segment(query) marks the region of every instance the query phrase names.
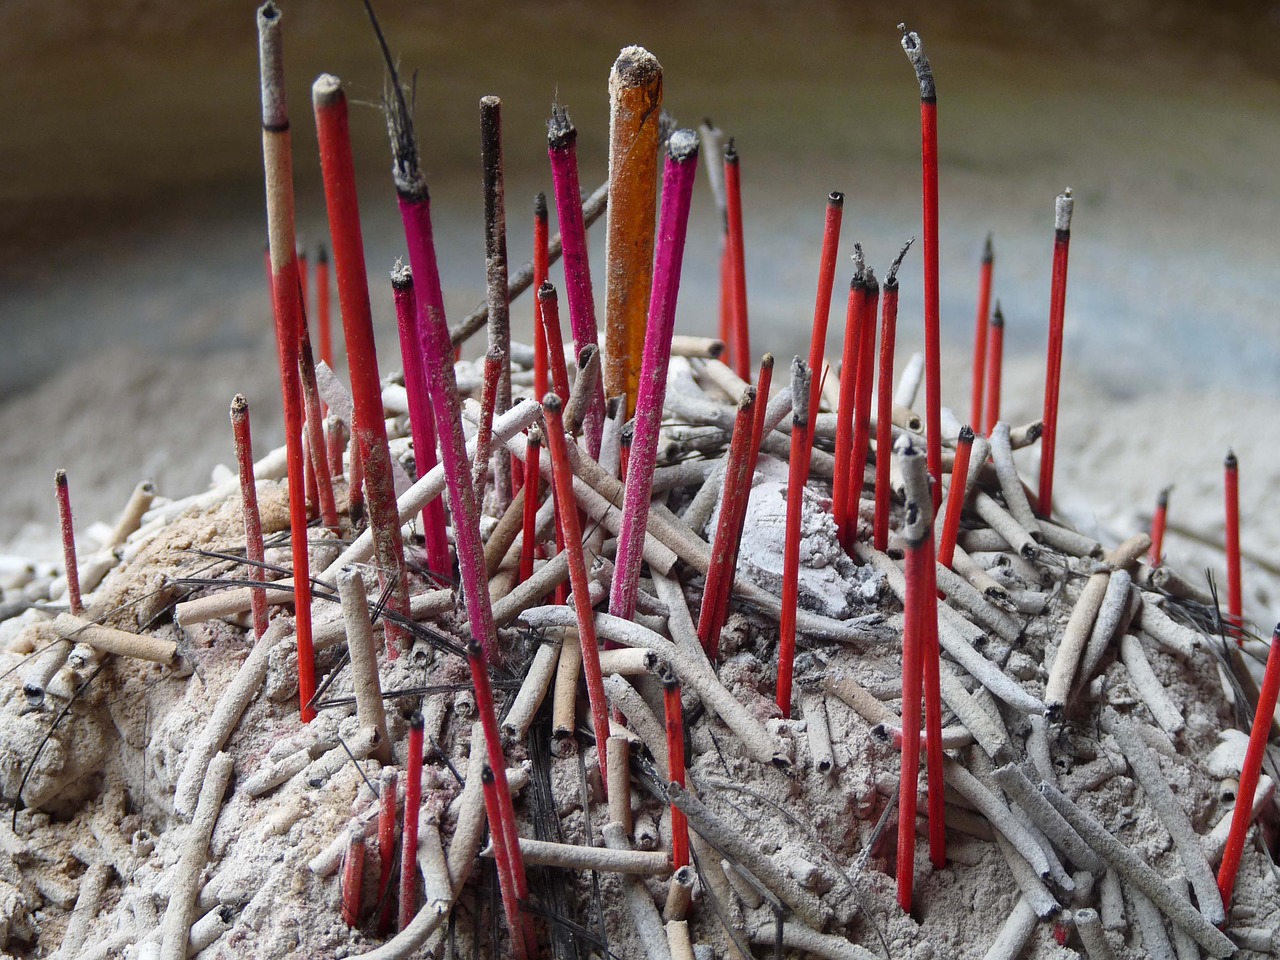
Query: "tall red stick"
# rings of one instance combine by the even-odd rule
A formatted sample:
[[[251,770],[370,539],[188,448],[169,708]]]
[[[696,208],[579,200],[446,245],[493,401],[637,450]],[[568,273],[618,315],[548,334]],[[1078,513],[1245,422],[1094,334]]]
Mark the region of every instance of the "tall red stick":
[[[65,575],[70,612],[78,616],[83,610],[79,579],[77,554],[74,536],[73,522],[66,470],[60,469],[55,472],[56,496],[64,558]]]
[[[826,338],[833,292],[840,231],[842,222],[844,194],[834,190],[828,197],[826,209],[820,265],[808,363],[810,385],[809,408],[807,412],[807,423],[817,416],[820,404],[820,378],[813,373],[822,370],[825,356]],[[811,431],[808,437],[808,447],[804,453],[806,462],[811,455],[813,436]],[[807,482],[808,470],[807,464],[803,482]]]
[[[869,267],[866,272],[866,301],[858,350],[858,371],[855,388],[855,428],[848,466],[849,477],[846,512],[850,549],[857,532],[860,501],[870,440],[871,409],[873,396],[877,314],[879,309],[880,288],[873,272]]]
[[[239,473],[246,540],[246,558],[249,562],[249,578],[256,582],[266,582],[266,572],[263,565],[264,546],[253,467],[253,456],[248,401],[243,395],[237,394],[232,400],[230,411]],[[261,638],[267,627],[268,615],[265,590],[255,589],[251,596],[252,619],[255,638]]]
[[[904,534],[910,531],[906,555],[905,573],[907,588],[904,606],[902,696],[902,742],[898,823],[897,884],[899,905],[906,913],[911,910],[915,854],[915,829],[920,751],[921,697],[922,611],[918,599],[925,586],[925,560],[922,541],[925,536],[920,505],[914,502],[908,504]]]
[[[1154,569],[1162,563],[1163,541],[1167,520],[1168,500],[1170,489],[1166,487],[1159,492],[1155,510],[1153,515],[1150,534],[1152,543],[1148,558],[1148,564]]]
[[[987,365],[987,379],[985,413],[987,418],[984,433],[990,435],[1000,418],[1003,357],[1004,319],[999,301],[997,301],[990,323],[989,355]]]
[[[873,548],[882,552],[887,549],[890,514],[891,510],[890,463],[893,441],[892,424],[893,382],[899,290],[897,273],[906,254],[914,242],[914,236],[903,247],[891,266],[884,281],[879,351],[879,378],[877,386],[875,481],[875,510],[873,526]]]
[[[929,60],[923,49],[919,35],[898,24],[902,34],[901,44],[915,71],[920,88],[924,278],[924,318],[926,401],[926,443],[928,470],[933,481],[932,502],[934,513],[940,504],[942,472],[941,443],[941,407],[938,210],[938,155],[936,87]]]
[[[1224,462],[1225,524],[1225,541],[1227,566],[1228,612],[1230,630],[1235,636],[1239,645],[1244,643],[1240,538],[1238,461],[1233,451],[1229,450]]]
[[[316,294],[318,335],[321,360],[332,369],[334,365],[332,346],[331,300],[329,276],[329,258],[327,249],[322,244],[318,250],[316,266]]]
[[[680,681],[672,670],[668,670],[662,676],[666,739],[668,754],[668,780],[684,787],[686,783],[683,721]],[[686,815],[672,803],[671,808],[672,868],[678,870],[690,862],[688,825]]]
[[[548,372],[548,346],[542,313],[542,300],[538,293],[547,279],[549,264],[548,238],[549,232],[547,199],[544,193],[539,192],[535,197],[533,249],[534,330],[534,397],[543,397],[549,390]],[[563,364],[563,350],[560,357]]]
[[[412,920],[418,911],[418,876],[417,855],[424,741],[424,718],[420,712],[415,711],[409,719],[408,755],[406,765],[405,800],[401,846],[402,850],[399,893],[399,930],[403,930]]]
[[[785,719],[791,717],[791,699],[796,643],[796,620],[798,597],[799,555],[802,509],[807,470],[807,453],[810,448],[810,407],[803,402],[793,405],[790,457],[788,468],[782,594],[776,691],[776,701]],[[806,364],[797,356],[792,363],[792,396],[800,398],[808,398],[811,375]]]
[[[298,655],[300,714],[304,723],[316,717],[310,705],[316,690],[311,621],[311,591],[309,573],[303,439],[303,412],[299,362],[301,324],[298,271],[296,258],[292,164],[288,114],[286,107],[280,11],[270,0],[257,11],[261,76],[263,140],[271,276],[276,337],[281,374],[287,454],[291,547],[294,578],[295,630]]]
[[[1073,209],[1072,193],[1069,187],[1055,201],[1055,228],[1046,377],[1038,500],[1039,508],[1046,516],[1052,513],[1052,495],[1058,419],[1063,343],[1064,320],[1071,224]]]
[[[547,435],[546,440],[551,457],[553,482],[555,487],[557,513],[564,539],[564,548],[567,552],[573,599],[578,621],[578,633],[590,710],[597,741],[597,752],[602,778],[606,775],[606,759],[603,744],[608,735],[608,704],[605,698],[587,569],[583,553],[583,538],[573,488],[573,473],[570,465],[560,399],[555,394],[548,394],[543,403]]]
[[[931,862],[935,869],[942,869],[946,864],[946,856],[942,730],[942,703],[940,689],[940,645],[939,638],[937,573],[931,516],[923,546],[925,581],[918,600],[922,609],[920,614],[922,674],[925,711],[925,730],[928,783],[928,818]]]
[[[313,85],[313,101],[322,171],[354,408],[352,430],[363,470],[366,496],[380,580],[384,587],[390,585],[389,610],[408,618],[408,594],[398,512],[384,418],[372,320],[345,93],[338,78],[323,74]],[[388,619],[384,625],[388,657],[395,658],[408,638],[402,629]]]
[[[724,174],[727,222],[726,247],[729,268],[730,298],[730,317],[729,336],[731,344],[731,361],[735,370],[743,380],[750,380],[751,353],[750,349],[745,270],[745,258],[739,157],[736,151],[734,139],[730,139],[724,150]]]
[[[952,471],[944,524],[941,538],[938,547],[938,562],[949,569],[952,567],[960,520],[963,510],[974,432],[972,428],[966,425],[960,429]]]
[[[427,387],[417,328],[418,306],[411,267],[398,264],[391,274],[391,278],[413,443],[416,472],[420,478],[438,464],[435,420]],[[449,554],[443,497],[435,497],[423,509],[422,522],[429,569],[442,583],[452,579],[452,565]]]
[[[860,244],[855,244],[855,259],[856,271],[850,286],[842,353],[835,447],[835,461],[841,467],[835,471],[832,496],[834,516],[840,541],[844,546],[852,541],[847,532],[848,522],[848,492],[851,481],[847,468],[852,453],[858,356],[865,303],[865,268],[862,262]],[[856,515],[853,522],[856,528]]]
[[[988,233],[984,247],[980,271],[980,281],[975,328],[972,379],[971,423],[980,427],[983,422],[983,400],[985,384],[985,367],[987,356],[987,345],[994,256],[992,244],[992,235]]]
[[[1218,874],[1218,884],[1224,906],[1229,911],[1236,878],[1251,817],[1253,802],[1280,692],[1280,624],[1273,631],[1266,666],[1237,790],[1236,801],[1227,842]]]

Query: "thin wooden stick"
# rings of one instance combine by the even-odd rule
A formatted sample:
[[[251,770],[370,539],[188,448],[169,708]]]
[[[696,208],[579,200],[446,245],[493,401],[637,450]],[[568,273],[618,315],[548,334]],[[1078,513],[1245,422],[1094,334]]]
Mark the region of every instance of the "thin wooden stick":
[[[986,421],[984,432],[989,435],[1001,417],[1001,399],[1003,356],[1003,342],[1005,321],[998,299],[990,323],[989,351],[986,374],[987,378],[985,411]]]
[[[1071,190],[1067,188],[1055,201],[1055,231],[1049,324],[1049,334],[1044,409],[1038,503],[1040,512],[1048,517],[1052,512],[1052,497],[1059,405],[1067,276],[1073,201]]]
[[[556,102],[552,108],[552,116],[548,123],[548,151],[552,171],[558,218],[563,239],[565,280],[575,354],[580,353],[588,344],[597,345],[596,318],[581,200],[576,149],[577,131],[563,106]],[[585,427],[588,451],[592,458],[598,458],[604,419],[604,397],[603,384],[599,384],[593,393],[587,412]]]
[[[736,150],[734,138],[730,138],[724,150],[724,176],[726,203],[726,248],[729,268],[730,298],[730,320],[729,337],[731,361],[736,373],[744,380],[751,380],[751,358],[746,287],[740,168],[740,159]]]
[[[668,143],[656,260],[641,376],[638,391],[634,432],[624,497],[622,522],[610,595],[610,613],[627,619],[634,615],[643,546],[647,525],[670,355],[670,347],[681,275],[693,184],[697,168],[698,142],[693,130],[674,131]],[[600,452],[597,440],[592,457]]]
[[[286,437],[292,562],[298,583],[294,592],[296,641],[298,653],[300,716],[307,723],[316,716],[309,704],[315,693],[315,673],[312,640],[303,440],[303,417],[299,361],[300,320],[295,235],[292,163],[288,114],[286,105],[280,10],[269,0],[258,11],[264,163],[267,202],[269,250],[275,324],[281,375]]]
[[[983,425],[983,397],[985,385],[985,367],[987,359],[987,348],[994,256],[991,233],[987,233],[981,262],[979,290],[975,328],[971,396],[971,424]]]
[[[796,642],[796,609],[798,602],[799,556],[802,509],[811,433],[809,429],[810,410],[815,406],[802,401],[793,408],[786,515],[783,567],[783,590],[779,634],[776,700],[784,718],[790,718]],[[797,357],[793,359],[791,387],[793,397],[810,398],[810,372],[804,361]]]
[[[499,368],[494,413],[500,415],[510,408],[512,399],[510,361],[511,347],[507,265],[507,253],[502,134],[501,99],[494,96],[484,96],[480,101],[481,151],[483,182],[489,350],[487,355],[499,356]],[[496,458],[494,479],[498,511],[505,509],[513,494],[510,457],[504,447],[500,447]]]
[[[380,581],[389,591],[388,608],[406,618],[408,614],[408,593],[390,453],[387,440],[375,345],[345,93],[338,78],[324,74],[313,83],[312,93],[342,320],[354,406],[352,434],[360,458]],[[384,626],[388,656],[394,658],[409,641],[405,631],[389,620]],[[421,279],[422,272],[415,270],[415,278]]]
[[[609,79],[610,107],[609,188],[605,245],[606,278],[604,387],[606,396],[626,395],[625,420],[635,413],[652,278],[658,170],[657,164],[663,84],[662,67],[655,56],[640,46],[624,47],[613,65]]]
[[[499,393],[503,366],[509,367],[505,356],[499,348],[491,345],[484,359],[484,382],[481,401],[481,417],[478,427],[476,451],[472,461],[472,484],[477,505],[483,504],[492,451],[492,426]],[[498,514],[506,510],[504,505]]]
[[[409,266],[398,264],[391,274],[391,278],[413,443],[416,472],[418,477],[423,477],[438,463],[435,422],[427,387],[418,333],[418,307],[412,272]],[[449,555],[443,498],[434,498],[422,510],[422,522],[429,570],[445,583],[452,576],[452,565]]]

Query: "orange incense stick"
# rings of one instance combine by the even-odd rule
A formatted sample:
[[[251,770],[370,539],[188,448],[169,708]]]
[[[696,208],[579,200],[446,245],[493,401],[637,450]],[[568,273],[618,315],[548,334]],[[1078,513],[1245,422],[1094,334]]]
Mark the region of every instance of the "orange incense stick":
[[[960,520],[963,509],[966,485],[974,436],[972,428],[966,425],[961,428],[958,439],[948,495],[945,519],[941,538],[938,548],[938,562],[949,569],[952,568]]]
[[[604,382],[605,396],[627,396],[625,420],[634,414],[639,381],[653,269],[661,105],[663,93],[662,68],[656,57],[642,47],[628,46],[621,51],[610,72],[610,130],[608,196],[605,245],[606,280]]]
[[[980,426],[983,422],[983,400],[985,384],[985,367],[987,356],[987,335],[990,309],[994,256],[992,242],[992,236],[989,232],[985,242],[980,271],[980,280],[975,329],[972,380],[971,423]]]

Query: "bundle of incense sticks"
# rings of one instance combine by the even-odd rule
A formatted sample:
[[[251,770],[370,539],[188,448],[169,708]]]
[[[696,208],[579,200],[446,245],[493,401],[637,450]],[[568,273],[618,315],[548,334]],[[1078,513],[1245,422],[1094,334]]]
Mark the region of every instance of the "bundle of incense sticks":
[[[575,127],[559,102],[548,125],[549,171],[560,237],[551,242],[547,197],[538,195],[530,264],[512,272],[507,263],[500,99],[481,100],[488,344],[481,377],[453,351],[478,325],[447,326],[423,159],[392,47],[369,11],[391,77],[385,105],[408,264],[392,271],[405,389],[398,397],[379,380],[345,94],[340,79],[323,74],[312,90],[351,391],[329,374],[328,255],[316,260],[323,369],[311,363],[294,229],[281,13],[270,1],[259,10],[270,268],[287,432],[285,447],[254,464],[245,398],[232,402],[243,526],[239,553],[209,555],[228,575],[246,564],[248,582],[187,575],[173,618],[184,631],[250,611],[254,646],[180,758],[173,808],[203,825],[203,844],[183,862],[198,875],[222,800],[238,730],[260,700],[297,697],[301,719],[355,709],[349,741],[318,732],[236,784],[228,804],[288,789],[299,773],[312,785],[336,783],[348,754],[366,781],[308,868],[346,925],[389,940],[367,955],[404,958],[440,937],[478,864],[494,871],[493,896],[477,884],[473,910],[504,918],[491,954],[534,957],[589,921],[563,871],[619,873],[625,897],[606,907],[647,957],[694,956],[695,944],[749,951],[746,939],[833,956],[864,956],[875,932],[855,920],[856,903],[880,894],[858,874],[869,863],[895,877],[890,903],[936,915],[917,895],[916,830],[929,836],[928,870],[960,872],[993,837],[1020,895],[987,956],[1017,957],[1040,921],[1077,911],[1055,931],[1097,951],[1123,882],[1148,937],[1165,936],[1217,957],[1235,950],[1221,928],[1249,854],[1245,834],[1275,788],[1260,772],[1280,677],[1274,638],[1260,689],[1245,660],[1259,652],[1241,608],[1237,461],[1227,456],[1229,613],[1160,564],[1160,545],[1143,534],[1108,551],[1051,514],[1071,205],[1069,190],[1056,200],[1044,420],[1016,427],[1000,420],[1001,309],[990,319],[992,242],[983,254],[969,426],[944,437],[940,385],[936,84],[918,34],[901,31],[922,95],[925,415],[913,412],[915,386],[893,383],[901,250],[880,281],[860,244],[856,250],[836,403],[823,405],[827,331],[845,198],[835,191],[826,200],[809,362],[793,359],[789,387],[772,391],[773,358],[750,356],[739,145],[682,128],[661,135],[662,67],[648,50],[626,47],[612,68],[603,359],[586,238],[602,200],[581,195]],[[1196,836],[1151,749],[1187,766],[1173,744],[1189,724],[1161,678],[1183,663],[1203,681],[1206,659],[1236,683],[1236,707],[1253,734],[1237,771],[1240,794],[1219,835]],[[66,553],[66,602],[50,629],[78,654],[37,657],[22,676],[31,703],[62,675],[111,656],[177,665],[179,645],[106,626],[76,555],[67,476],[56,484]],[[676,336],[675,322],[700,146],[723,189],[725,342]],[[1154,817],[1168,828],[1196,902],[1169,885],[1149,860],[1103,826],[1082,795],[1131,768]],[[890,766],[892,786],[847,798],[857,823],[834,834],[817,811],[817,784],[864,754]],[[258,491],[287,472],[291,573],[267,564]],[[1067,727],[1097,718],[1125,760],[1094,750],[1088,775]],[[186,955],[195,887],[165,917],[161,954]],[[534,344],[511,341],[513,300],[533,285]],[[46,802],[69,782],[26,774],[17,794],[30,807]],[[1027,492],[1014,452],[1042,444],[1038,496]],[[573,830],[560,817],[566,770],[581,785]],[[308,526],[308,476],[320,521],[346,542],[340,552]],[[551,263],[562,250],[570,336],[565,335]],[[1115,710],[1096,705],[1106,683],[1124,686]],[[412,463],[394,462],[390,441],[412,441]],[[645,877],[666,883],[666,908],[659,913]],[[397,499],[393,478],[404,465],[417,475]],[[820,576],[839,580],[840,602],[823,593]],[[171,511],[152,520],[151,538],[179,517]],[[772,521],[785,533],[777,546],[762,533]],[[211,495],[186,505],[208,511],[221,501]],[[895,814],[897,845],[880,842]],[[1220,624],[1238,643],[1211,639]],[[223,788],[205,797],[210,770]]]

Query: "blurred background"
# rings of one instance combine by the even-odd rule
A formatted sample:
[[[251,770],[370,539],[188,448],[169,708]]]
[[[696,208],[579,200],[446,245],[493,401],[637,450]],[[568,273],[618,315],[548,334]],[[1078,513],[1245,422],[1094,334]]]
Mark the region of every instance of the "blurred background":
[[[549,189],[544,122],[557,95],[578,126],[584,194],[605,178],[608,124],[607,73],[621,46],[641,43],[664,64],[666,109],[685,127],[709,118],[736,140],[742,158],[752,350],[788,358],[807,349],[825,194],[847,193],[842,251],[860,240],[879,273],[920,225],[918,90],[897,38],[899,19],[921,33],[939,84],[944,400],[967,420],[970,351],[982,240],[994,233],[995,289],[1007,319],[1006,409],[1012,421],[1034,419],[1041,403],[1054,196],[1066,185],[1077,195],[1068,296],[1061,499],[1078,523],[1117,536],[1137,527],[1160,487],[1176,483],[1170,521],[1220,541],[1220,463],[1228,444],[1240,453],[1246,546],[1264,562],[1279,544],[1272,492],[1280,475],[1274,412],[1280,359],[1279,260],[1280,8],[1264,3],[1213,5],[1172,0],[937,4],[830,2],[381,2],[376,7],[405,74],[417,72],[417,123],[432,191],[448,311],[455,321],[484,297],[477,100],[487,93],[503,97],[510,258],[514,267],[529,256],[533,193]],[[259,451],[282,442],[274,346],[262,254],[264,232],[254,4],[235,0],[195,4],[10,0],[0,7],[0,171],[0,544],[27,551],[47,542],[54,518],[51,472],[67,466],[80,520],[111,519],[142,476],[173,497],[205,487],[213,465],[232,459],[227,403],[237,390],[250,396]],[[308,87],[321,71],[341,75],[349,92],[382,373],[400,368],[386,274],[403,251],[379,99],[385,74],[366,15],[357,0],[284,0],[284,26],[293,126],[299,234],[311,253],[327,238]],[[716,322],[718,223],[705,182],[699,182],[680,300],[678,330],[713,334]],[[919,250],[904,265],[899,366],[921,343]],[[1172,534],[1168,549],[1203,567],[1216,561]],[[516,335],[528,339],[532,305],[515,302]],[[828,353],[839,356],[841,310],[834,309]],[[602,277],[603,228],[593,235],[596,278]]]

